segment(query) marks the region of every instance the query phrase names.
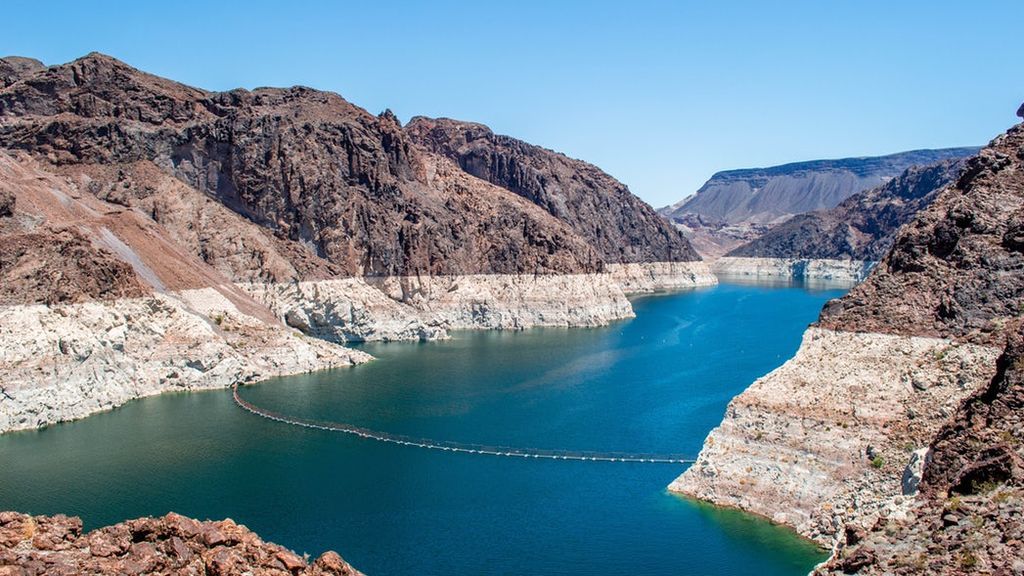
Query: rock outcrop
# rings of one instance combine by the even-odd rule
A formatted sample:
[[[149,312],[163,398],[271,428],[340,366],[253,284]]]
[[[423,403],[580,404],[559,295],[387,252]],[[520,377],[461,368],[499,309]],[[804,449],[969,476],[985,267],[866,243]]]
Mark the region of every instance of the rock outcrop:
[[[138,518],[84,533],[82,522],[78,517],[56,516],[32,516],[11,512],[0,512],[0,576],[69,576],[83,574],[110,576],[153,574],[168,574],[280,576],[357,576],[361,574],[334,552],[326,552],[313,562],[281,546],[263,541],[249,529],[230,520],[200,522],[174,513],[158,518]]]
[[[0,88],[12,84],[24,76],[45,68],[44,64],[36,59],[13,56],[0,58]]]
[[[825,306],[817,326],[810,328],[796,356],[733,400],[721,425],[709,435],[698,462],[671,485],[674,491],[756,512],[793,527],[826,546],[836,546],[836,554],[823,570],[850,573],[1013,573],[1024,570],[1019,558],[1021,491],[1015,484],[1021,459],[1016,394],[1019,344],[1020,313],[1024,300],[1024,258],[1018,237],[1024,206],[1024,127],[1018,124],[968,161],[962,175],[898,233],[892,248],[862,284]],[[1014,343],[997,363],[996,358],[1008,337]]]
[[[1024,125],[1017,125],[999,137],[969,161],[955,185],[945,188],[934,202],[901,230],[890,252],[875,269],[870,278],[841,299],[828,304],[822,312],[820,326],[844,331],[873,332],[940,337],[1000,346],[1019,320],[1024,300],[1024,132]]]
[[[967,160],[947,160],[934,165],[911,168],[881,186],[853,195],[831,210],[800,214],[770,229],[758,238],[727,253],[728,257],[829,260],[850,260],[866,262],[877,262],[889,251],[900,227],[913,219],[915,215],[933,202],[941,188],[956,181]]]
[[[482,275],[360,278],[302,282],[291,284],[243,284],[239,286],[290,325],[308,334],[338,342],[357,342],[371,340],[425,340],[444,337],[451,330],[482,329],[520,329],[533,326],[591,327],[604,325],[615,319],[633,317],[632,309],[620,286],[609,273],[589,275]]]

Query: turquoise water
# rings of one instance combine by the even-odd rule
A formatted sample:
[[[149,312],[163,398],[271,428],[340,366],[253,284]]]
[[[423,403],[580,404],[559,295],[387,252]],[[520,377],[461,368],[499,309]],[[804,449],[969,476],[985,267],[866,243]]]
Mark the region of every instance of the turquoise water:
[[[747,515],[691,502],[664,490],[685,466],[510,459],[429,451],[283,425],[256,417],[233,406],[228,390],[147,398],[77,422],[0,437],[0,509],[81,515],[88,529],[141,515],[159,515],[171,510],[203,518],[232,517],[268,539],[312,555],[333,548],[370,576],[417,574],[721,574],[802,575],[824,557],[821,551],[784,529]],[[442,343],[365,345],[379,360],[359,367],[277,380],[242,389],[242,396],[260,406],[295,416],[347,422],[378,430],[447,440],[566,449],[697,454],[707,432],[719,422],[729,398],[792,355],[804,330],[826,300],[842,294],[837,290],[728,285],[693,292],[635,299],[637,318],[604,328],[461,333]]]

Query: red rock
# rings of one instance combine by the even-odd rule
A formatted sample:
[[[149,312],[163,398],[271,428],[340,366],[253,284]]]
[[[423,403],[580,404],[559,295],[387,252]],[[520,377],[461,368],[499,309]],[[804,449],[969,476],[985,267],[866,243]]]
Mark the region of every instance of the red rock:
[[[89,534],[87,539],[92,555],[100,557],[117,556],[126,552],[129,548],[131,544],[131,535],[126,526],[119,525],[109,527],[100,529]]]
[[[218,527],[211,525],[206,525],[201,530],[200,537],[206,546],[211,547],[225,543],[226,539],[225,535]]]
[[[344,576],[349,576],[359,574],[359,572],[355,570],[336,553],[332,551],[327,551],[315,561],[313,574],[318,574]]]
[[[218,522],[200,522],[174,514],[159,518],[144,518],[113,525],[82,535],[80,519],[62,516],[40,517],[5,512],[0,514],[0,576],[57,576],[85,574],[102,576],[156,574],[207,576],[243,575],[268,576],[359,575],[333,551],[322,556],[315,567],[308,566],[301,557],[277,545],[263,542],[256,534],[230,520]]]
[[[306,567],[306,562],[299,556],[289,551],[280,551],[274,557],[281,562],[288,571],[296,572],[302,568]]]
[[[201,527],[200,523],[193,519],[174,513],[169,513],[163,518],[163,522],[170,532],[182,538],[191,538],[197,534]]]
[[[41,550],[59,550],[67,548],[81,535],[82,523],[78,517],[69,517],[62,515],[57,515],[50,517],[40,517],[36,522],[35,532],[32,539],[34,546]]]
[[[192,558],[193,554],[191,550],[182,539],[174,535],[168,542],[167,547],[168,551],[182,563],[187,563]]]
[[[215,549],[205,556],[205,565],[208,573],[212,576],[234,576],[242,573],[242,568],[245,564],[243,559],[239,553],[233,549],[220,547]]]

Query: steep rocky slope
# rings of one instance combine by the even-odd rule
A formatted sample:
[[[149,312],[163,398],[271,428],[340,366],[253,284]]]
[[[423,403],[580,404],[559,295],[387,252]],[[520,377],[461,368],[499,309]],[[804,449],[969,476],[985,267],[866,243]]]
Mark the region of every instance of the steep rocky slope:
[[[897,230],[933,201],[941,188],[956,180],[964,166],[965,160],[946,160],[934,165],[921,167],[915,166],[882,185],[853,195],[831,210],[810,212],[798,215],[770,229],[757,239],[727,253],[728,257],[823,259],[871,261],[879,261],[892,245]]]
[[[495,134],[484,125],[445,119],[415,117],[405,129],[416,143],[455,162],[468,173],[527,198],[561,220],[567,222],[595,247],[607,262],[643,262],[691,261],[700,259],[680,233],[667,224],[647,205],[631,194],[627,187],[593,165],[505,136]]]
[[[968,162],[956,184],[943,190],[932,204],[901,230],[891,250],[871,275],[870,281],[861,284],[840,300],[829,303],[823,311],[819,325],[836,330],[931,336],[992,345],[1002,345],[1007,331],[1018,323],[1024,300],[1024,126],[1017,125],[999,137]]]
[[[1024,254],[1017,239],[1024,206],[1024,126],[1016,125],[969,161],[961,176],[899,232],[893,246],[865,282],[823,309],[818,325],[809,329],[795,357],[757,382],[731,402],[722,424],[709,435],[698,461],[670,487],[685,494],[768,516],[827,546],[861,541],[864,531],[878,526],[876,541],[892,538],[901,525],[930,553],[947,559],[962,555],[958,543],[972,532],[983,541],[1003,529],[1020,530],[1011,511],[1009,524],[1002,515],[1004,498],[1020,498],[1015,487],[993,490],[972,500],[969,516],[942,517],[940,522],[960,525],[965,533],[933,532],[935,512],[914,511],[933,494],[979,482],[988,489],[1009,476],[983,470],[1012,470],[1017,461],[1011,450],[1016,419],[1006,419],[1011,435],[983,433],[984,442],[948,441],[952,430],[980,430],[978,418],[957,407],[977,390],[1013,376],[997,375],[997,358],[1007,338],[1017,333],[1024,303]],[[851,549],[837,555],[834,567],[852,572],[872,564],[867,549]],[[967,564],[988,562],[992,554],[1011,559],[1014,544],[1004,540],[964,559]],[[899,558],[898,547],[875,555]],[[910,573],[918,559],[907,557]],[[999,364],[1001,371],[1010,361],[1005,358]],[[931,524],[914,524],[920,517]],[[926,572],[927,562],[916,569]]]
[[[989,385],[970,396],[931,443],[929,457],[920,486],[921,495],[900,517],[881,520],[868,528],[852,527],[847,529],[832,560],[815,573],[822,574],[1017,574],[1024,573],[1024,332],[1013,334],[997,365],[997,372]]]
[[[597,272],[606,263],[697,260],[685,240],[662,223],[622,185],[584,162],[556,167],[571,202],[558,211],[550,202],[561,195],[532,196],[521,193],[521,181],[491,179],[497,186],[472,177],[440,157],[418,148],[406,132],[391,113],[374,116],[335,95],[306,88],[242,90],[214,94],[150,76],[108,57],[93,54],[69,64],[41,70],[27,68],[19,80],[0,91],[0,146],[26,150],[59,166],[151,162],[163,171],[283,238],[302,244],[349,275]],[[606,206],[605,214],[575,212],[588,201]],[[600,186],[577,190],[568,183],[600,180]],[[626,231],[606,238],[603,231],[622,228]],[[145,193],[144,187],[124,195],[126,199]]]
[[[83,574],[110,576],[153,574],[284,576],[357,576],[361,574],[333,552],[327,552],[312,562],[280,546],[262,541],[256,534],[230,520],[201,522],[172,513],[160,518],[142,518],[119,523],[83,534],[80,518],[61,516],[31,516],[10,512],[0,512],[0,576],[67,576]]]
[[[855,283],[864,279],[871,268],[890,248],[899,229],[936,198],[941,188],[955,181],[965,164],[965,160],[947,160],[931,166],[910,168],[901,175],[878,187],[851,196],[832,209],[801,214],[774,226],[757,238],[730,251],[713,263],[714,272],[721,275],[768,277],[784,277],[809,280],[844,280]]]

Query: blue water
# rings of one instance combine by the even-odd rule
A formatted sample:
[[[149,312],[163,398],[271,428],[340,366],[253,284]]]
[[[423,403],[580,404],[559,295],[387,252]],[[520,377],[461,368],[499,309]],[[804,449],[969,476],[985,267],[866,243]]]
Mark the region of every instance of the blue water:
[[[373,442],[335,433],[295,428],[255,417],[235,407],[227,390],[147,398],[77,422],[0,437],[0,509],[81,515],[88,529],[141,515],[159,515],[171,510],[202,518],[230,517],[258,531],[264,538],[313,555],[332,548],[371,576],[417,574],[727,574],[776,575],[803,574],[824,557],[821,551],[784,529],[747,515],[691,502],[664,490],[685,466],[510,459],[438,452]],[[539,329],[520,332],[466,332],[444,342],[365,345],[379,360],[359,367],[271,381],[241,391],[254,404],[295,416],[340,421],[380,430],[446,440],[565,449],[697,454],[706,434],[719,422],[729,399],[793,354],[804,329],[827,299],[841,295],[839,290],[727,285],[692,292],[635,299],[637,318],[600,329]]]

